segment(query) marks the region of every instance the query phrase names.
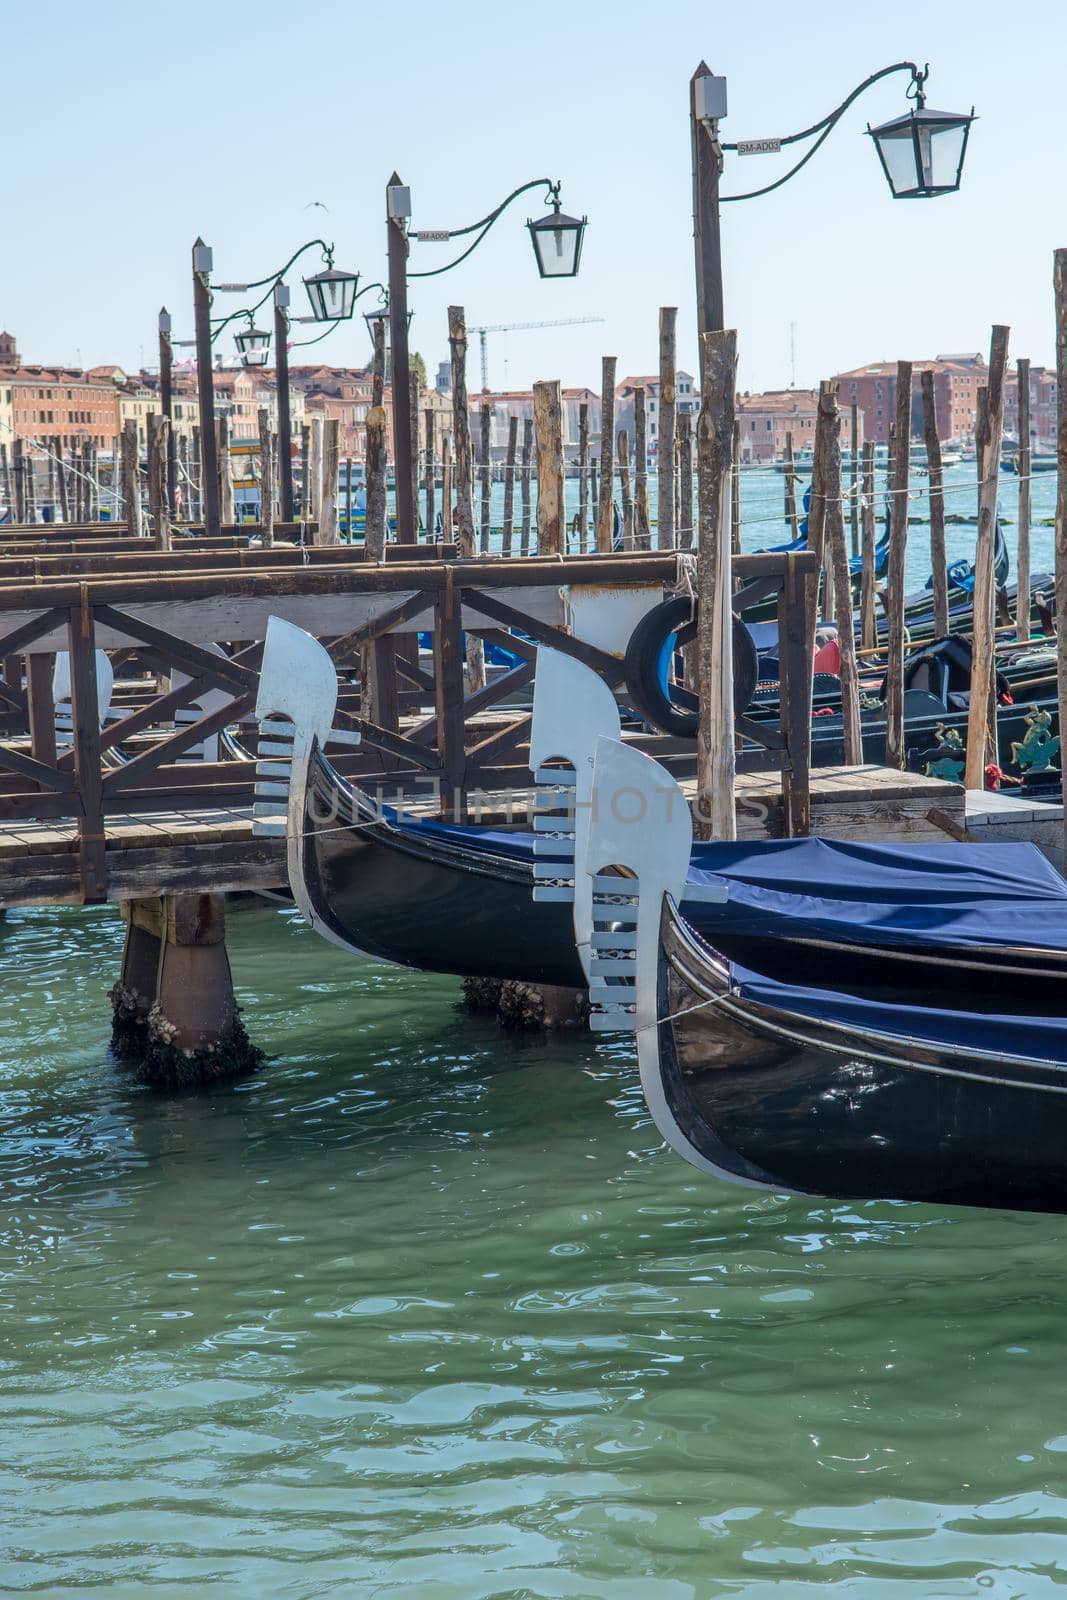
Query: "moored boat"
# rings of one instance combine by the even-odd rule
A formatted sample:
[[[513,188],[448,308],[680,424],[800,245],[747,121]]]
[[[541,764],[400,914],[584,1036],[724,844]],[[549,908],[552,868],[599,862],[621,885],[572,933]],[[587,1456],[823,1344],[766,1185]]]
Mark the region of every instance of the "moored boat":
[[[662,792],[663,774],[641,754],[611,740],[598,743],[588,870],[595,875],[594,1026],[636,1031],[642,1087],[653,1118],[672,1147],[703,1172],[746,1186],[850,1199],[872,1197],[1067,1212],[1067,1018],[944,1004],[914,991],[890,998],[848,991],[830,965],[821,986],[779,981],[724,956],[695,929],[681,905],[692,840],[689,818],[675,807],[669,823],[655,830],[633,825],[637,796],[649,807]],[[623,792],[630,798],[629,822],[610,796]]]

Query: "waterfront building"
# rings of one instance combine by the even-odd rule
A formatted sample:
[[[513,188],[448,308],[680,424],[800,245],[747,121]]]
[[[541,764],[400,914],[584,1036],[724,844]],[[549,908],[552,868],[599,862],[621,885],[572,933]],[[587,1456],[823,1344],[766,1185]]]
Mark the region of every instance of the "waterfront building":
[[[819,391],[807,389],[788,389],[754,393],[746,392],[736,398],[736,415],[739,426],[741,459],[742,463],[779,462],[786,459],[786,435],[791,435],[795,458],[809,457],[814,445]],[[851,447],[851,412],[842,406],[839,421],[841,448],[845,451]],[[862,410],[859,415],[859,443],[865,439]]]
[[[933,373],[939,439],[944,443],[968,445],[973,443],[977,409],[977,392],[988,380],[988,368],[980,352],[943,355],[913,362],[911,421],[912,437],[918,439],[923,435],[921,373],[927,369]],[[836,375],[839,403],[844,410],[856,403],[863,415],[865,436],[877,443],[887,443],[896,412],[896,363],[881,360]]]
[[[57,439],[65,449],[77,443],[90,442],[109,449],[119,424],[115,385],[110,379],[73,367],[25,363],[20,356],[13,336],[6,332],[0,336],[0,379],[6,440],[9,445],[13,436],[36,440],[45,445]]]

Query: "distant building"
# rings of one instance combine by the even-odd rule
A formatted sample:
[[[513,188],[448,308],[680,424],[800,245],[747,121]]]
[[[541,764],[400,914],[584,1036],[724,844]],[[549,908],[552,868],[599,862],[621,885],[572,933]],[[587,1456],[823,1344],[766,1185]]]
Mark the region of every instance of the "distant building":
[[[57,366],[19,364],[0,367],[0,384],[9,446],[12,435],[37,441],[44,445],[57,440],[64,449],[85,441],[109,449],[118,429],[118,407],[115,384],[107,379],[99,379],[79,369]],[[11,336],[6,334],[8,351],[16,354]]]
[[[1031,447],[1046,453],[1056,449],[1058,401],[1058,386],[1055,372],[1043,366],[1032,366],[1030,373],[1031,415]],[[1006,376],[1005,392],[1004,436],[1015,443],[1019,440],[1018,389],[1017,373],[1011,372]]]
[[[787,389],[754,394],[746,392],[736,398],[736,416],[739,426],[741,461],[747,463],[783,461],[786,457],[787,438],[791,436],[794,455],[812,451],[814,443],[818,403],[818,391]],[[842,407],[839,423],[842,447],[851,443],[851,414]],[[864,441],[862,412],[859,421],[859,440]]]
[[[635,436],[635,399],[637,389],[643,389],[645,398],[646,434],[649,455],[655,457],[658,447],[660,396],[660,381],[658,375],[631,375],[624,378],[615,386],[615,421],[616,433],[626,431],[632,449]],[[699,410],[699,395],[694,389],[693,375],[679,370],[676,374],[676,412],[694,413]]]
[[[945,443],[968,444],[973,442],[977,412],[977,390],[988,381],[988,369],[981,353],[952,354],[913,362],[911,417],[911,435],[920,439],[923,432],[921,389],[921,373],[927,370],[933,371],[935,403],[939,438]],[[844,410],[855,403],[863,414],[865,437],[878,443],[887,443],[896,412],[896,362],[875,362],[836,375],[839,403]]]
[[[490,407],[490,452],[492,461],[503,461],[506,455],[511,416],[518,420],[518,447],[521,452],[524,420],[533,418],[533,394],[532,390],[483,392],[469,398],[469,412],[475,459],[480,459],[481,443],[481,409],[484,404]],[[585,387],[570,387],[561,390],[563,444],[566,455],[570,457],[578,451],[580,410],[583,403],[588,409],[589,446],[591,460],[598,456],[601,427],[601,397],[590,389]]]

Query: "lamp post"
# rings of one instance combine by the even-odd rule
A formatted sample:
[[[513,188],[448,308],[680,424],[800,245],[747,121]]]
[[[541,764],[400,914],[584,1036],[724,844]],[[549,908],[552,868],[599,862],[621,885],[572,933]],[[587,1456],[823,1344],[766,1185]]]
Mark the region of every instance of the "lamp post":
[[[266,292],[255,305],[216,320],[214,326],[210,317],[212,252],[199,237],[193,247],[194,302],[205,531],[210,534],[220,532],[218,461],[214,422],[214,393],[211,346],[227,324],[241,315],[248,317],[249,327],[236,338],[245,366],[265,366],[269,353],[270,334],[254,327],[253,315],[271,296],[275,296],[275,338],[279,352],[279,391],[282,387],[281,368],[284,364],[284,400],[279,392],[279,416],[282,451],[282,509],[286,520],[292,520],[293,508],[287,359],[283,359],[288,328],[288,290],[281,279],[303,253],[317,246],[322,250],[326,268],[304,280],[313,314],[305,320],[332,323],[351,317],[356,298],[359,275],[334,268],[332,246],[317,238],[302,245],[280,270],[254,282],[216,284],[216,291],[242,293],[267,286]],[[278,289],[284,290],[284,300],[279,304]]]
[[[279,454],[279,484],[282,521],[289,524],[294,520],[291,417],[288,352],[288,310],[290,295],[288,286],[278,279],[273,290],[275,363],[278,414]]]
[[[175,516],[176,496],[176,443],[173,418],[173,384],[171,336],[172,326],[171,317],[166,307],[162,307],[159,314],[158,326],[161,411],[168,421],[166,478],[168,510],[171,517]]]
[[[200,425],[201,498],[205,532],[209,537],[221,534],[221,515],[217,444],[215,426],[212,351],[210,275],[212,267],[212,250],[198,237],[192,249],[193,285],[198,398]]]
[[[386,188],[386,205],[389,273],[389,312],[392,353],[392,380],[397,542],[411,544],[417,540],[412,478],[412,453],[407,288],[408,278],[438,276],[459,265],[474,251],[506,208],[520,195],[536,188],[547,188],[551,209],[545,217],[526,222],[541,278],[574,277],[578,270],[587,218],[570,218],[561,212],[558,182],[542,178],[520,185],[486,216],[461,229],[408,231],[412,211],[410,190],[394,171]],[[474,239],[454,260],[439,268],[408,273],[409,241],[442,242],[472,235]]]
[[[719,121],[726,116],[726,78],[714,75],[702,61],[691,79],[690,102],[693,173],[698,335],[724,327],[719,205],[756,198],[783,186],[812,158],[851,104],[879,80],[904,70],[912,74],[907,96],[915,101],[915,108],[900,118],[866,131],[874,140],[893,198],[932,198],[958,190],[969,131],[975,113],[942,113],[925,108],[925,85],[929,71],[905,60],[880,69],[858,85],[834,111],[808,128],[788,136],[728,143],[719,141]],[[745,193],[721,196],[718,189],[723,150],[745,155],[778,153],[783,147],[814,138],[814,143],[789,171],[775,181]]]

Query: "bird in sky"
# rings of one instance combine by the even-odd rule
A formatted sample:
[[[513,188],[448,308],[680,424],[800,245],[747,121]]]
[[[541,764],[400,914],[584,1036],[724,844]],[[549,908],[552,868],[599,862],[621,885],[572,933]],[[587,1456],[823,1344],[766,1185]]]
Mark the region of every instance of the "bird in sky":
[[[317,207],[326,211],[330,210],[324,203],[316,201],[314,202],[310,202],[305,205],[303,209],[309,209]]]

